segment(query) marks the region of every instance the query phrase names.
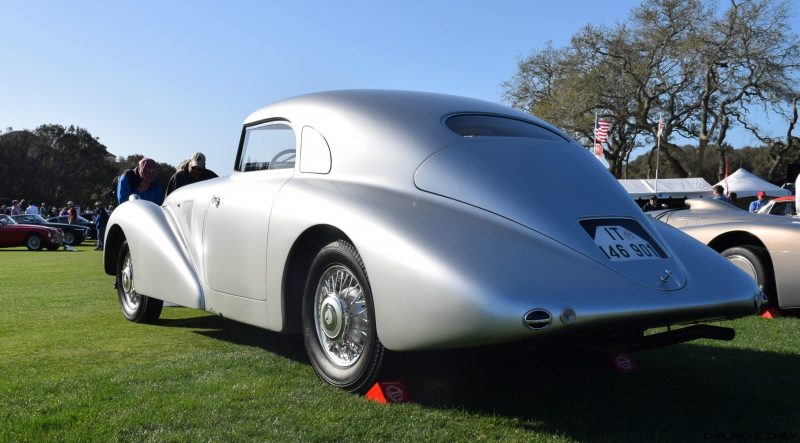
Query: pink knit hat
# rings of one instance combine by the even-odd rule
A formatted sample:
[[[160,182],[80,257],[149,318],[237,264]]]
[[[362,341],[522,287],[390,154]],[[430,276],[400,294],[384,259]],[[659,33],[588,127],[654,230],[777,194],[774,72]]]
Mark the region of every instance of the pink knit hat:
[[[157,166],[156,162],[152,159],[145,157],[139,161],[139,171],[141,175],[144,180],[151,181],[155,179],[157,171]]]

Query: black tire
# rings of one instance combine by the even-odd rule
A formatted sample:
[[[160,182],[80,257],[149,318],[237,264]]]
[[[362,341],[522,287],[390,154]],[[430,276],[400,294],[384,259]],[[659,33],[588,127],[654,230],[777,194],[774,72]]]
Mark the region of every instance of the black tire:
[[[132,322],[139,323],[153,323],[157,321],[162,310],[163,305],[163,301],[143,295],[137,293],[134,284],[134,270],[131,255],[127,241],[124,241],[120,249],[118,257],[116,273],[116,285],[121,308],[126,319]]]
[[[43,247],[44,243],[41,236],[35,233],[31,233],[26,237],[25,244],[28,250],[36,251],[40,251]]]
[[[76,235],[72,232],[68,231],[64,231],[63,236],[63,242],[68,245],[74,246],[78,246],[77,245],[75,241]]]
[[[384,349],[377,336],[373,300],[369,283],[363,261],[353,245],[343,240],[338,240],[322,248],[313,261],[309,270],[303,295],[302,318],[305,347],[317,375],[324,381],[332,385],[351,392],[364,393],[370,388],[380,370]]]
[[[777,306],[774,281],[772,279],[772,275],[766,251],[762,248],[751,246],[739,246],[726,249],[721,254],[736,266],[744,271],[752,277],[761,289],[767,296],[769,300],[769,306]]]

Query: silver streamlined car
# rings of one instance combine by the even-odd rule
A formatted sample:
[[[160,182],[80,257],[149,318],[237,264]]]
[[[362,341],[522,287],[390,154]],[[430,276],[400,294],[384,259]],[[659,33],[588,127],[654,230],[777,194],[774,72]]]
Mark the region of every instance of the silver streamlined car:
[[[604,342],[636,347],[670,344],[702,337],[731,338],[731,330],[704,324],[644,337],[647,328],[742,316],[758,312],[763,300],[756,283],[718,254],[673,228],[646,217],[615,180],[591,154],[554,127],[527,114],[497,104],[447,95],[393,91],[340,91],[308,95],[273,104],[255,112],[245,120],[232,175],[183,187],[170,194],[162,206],[135,199],[118,206],[107,225],[104,270],[117,278],[118,294],[125,317],[136,322],[156,321],[165,300],[278,332],[302,331],[311,362],[323,381],[353,391],[365,391],[379,372],[384,348],[397,351],[449,348],[521,342],[548,343]]]
[[[657,219],[676,227],[716,250],[757,281],[768,297],[771,305],[783,309],[800,308],[800,279],[797,274],[800,264],[800,218],[757,213],[753,214],[725,202],[712,199],[690,199],[685,202],[690,209],[668,210],[655,215]]]

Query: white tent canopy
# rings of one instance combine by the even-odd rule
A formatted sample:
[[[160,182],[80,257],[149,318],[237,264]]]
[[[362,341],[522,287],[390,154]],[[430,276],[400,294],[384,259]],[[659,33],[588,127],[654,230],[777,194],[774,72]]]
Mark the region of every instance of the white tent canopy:
[[[712,186],[702,178],[673,178],[669,179],[658,179],[658,198],[686,198],[711,197]],[[652,179],[622,179],[617,180],[634,199],[648,198],[656,194],[656,180]]]
[[[726,189],[726,193],[735,192],[738,197],[754,197],[760,191],[764,191],[768,197],[775,197],[791,195],[790,191],[779,187],[770,183],[751,173],[743,168],[741,168],[717,184],[722,186]]]

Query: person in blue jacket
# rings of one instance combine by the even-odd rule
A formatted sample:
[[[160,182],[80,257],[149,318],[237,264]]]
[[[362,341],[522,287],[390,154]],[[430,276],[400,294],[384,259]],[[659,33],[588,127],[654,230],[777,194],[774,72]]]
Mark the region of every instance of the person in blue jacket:
[[[159,205],[163,203],[164,197],[164,193],[156,177],[157,169],[157,163],[152,159],[145,157],[140,160],[137,168],[125,171],[119,179],[117,186],[117,197],[119,205],[126,202],[132,194],[138,195],[141,199],[150,201]]]

